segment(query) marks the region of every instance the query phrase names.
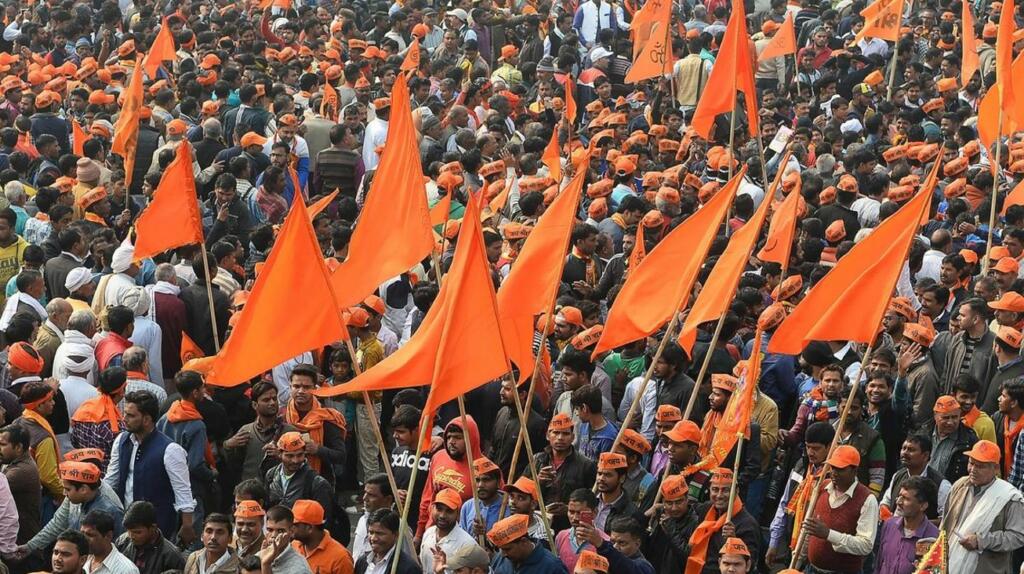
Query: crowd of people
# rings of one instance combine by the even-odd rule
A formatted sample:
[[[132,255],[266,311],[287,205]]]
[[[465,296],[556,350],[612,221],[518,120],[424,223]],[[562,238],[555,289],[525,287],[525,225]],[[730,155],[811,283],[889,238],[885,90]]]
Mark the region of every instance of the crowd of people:
[[[1024,183],[1024,139],[1018,131],[981,144],[978,115],[984,95],[997,88],[997,68],[1024,43],[1023,10],[995,2],[908,1],[895,42],[864,35],[866,0],[685,0],[671,3],[669,22],[638,26],[639,0],[259,1],[7,1],[0,44],[0,339],[0,569],[14,573],[359,574],[749,573],[875,574],[1024,572],[1024,264]],[[392,106],[412,112],[426,202],[441,209],[434,257],[386,281],[344,316],[352,340],[309,350],[235,387],[207,385],[211,360],[231,336],[292,206],[324,200],[311,225],[329,269],[346,260],[357,223],[389,140]],[[545,210],[576,175],[584,186],[564,261],[551,329],[538,317],[533,352],[542,357],[429,413],[425,387],[317,397],[320,390],[354,380],[410,342],[438,297],[440,280],[453,263],[464,217],[483,200],[483,242],[495,289],[500,289]],[[753,251],[722,318],[699,325],[695,344],[683,344],[669,328],[608,351],[594,352],[610,310],[640,259],[731,183],[739,186],[697,277],[696,295],[729,244],[767,201],[773,214],[793,194],[799,206],[790,256],[781,262],[762,259],[767,223]],[[773,332],[844,256],[920,190],[935,167],[938,177],[928,215],[912,245],[874,341],[812,341],[797,355],[766,352]],[[136,259],[136,226],[182,146],[189,150],[205,242]],[[701,137],[692,126],[734,14],[746,19],[754,86]],[[749,427],[727,456],[705,469],[732,396],[755,384]],[[635,58],[663,32],[670,50],[661,76],[627,84]],[[139,121],[123,154],[130,82],[143,82]],[[793,33],[793,53],[757,58],[783,34]],[[753,354],[761,357],[757,380],[745,381]],[[164,61],[142,63],[163,42]],[[292,305],[302,306],[304,285],[296,283]]]

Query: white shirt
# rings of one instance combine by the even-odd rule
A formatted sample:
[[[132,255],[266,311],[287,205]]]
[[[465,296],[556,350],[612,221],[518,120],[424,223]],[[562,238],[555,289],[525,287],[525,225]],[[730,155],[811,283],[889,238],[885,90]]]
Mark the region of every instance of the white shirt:
[[[385,144],[387,138],[388,128],[388,121],[377,118],[369,122],[365,130],[362,154],[365,170],[368,171],[375,170],[379,163],[379,156],[376,151],[377,147]]]
[[[92,574],[140,574],[136,565],[119,551],[116,547],[112,545],[110,552],[99,564],[98,568],[95,566],[94,557],[90,555],[85,564],[85,572]]]
[[[851,209],[857,212],[859,224],[863,227],[874,227],[878,225],[879,221],[879,216],[880,202],[874,199],[867,197],[860,197],[851,204]]]
[[[830,529],[827,539],[836,552],[861,556],[866,556],[872,551],[878,523],[878,502],[875,496],[869,495],[865,499],[859,514],[855,534],[845,534]],[[830,509],[836,509],[851,498],[859,482],[855,481],[848,489],[842,492],[838,492],[834,484],[830,482],[826,487]]]
[[[438,547],[445,552],[446,556],[452,556],[459,549],[463,547],[477,544],[473,537],[456,524],[446,537],[438,538],[437,525],[430,526],[423,535],[420,554],[420,560],[424,572],[433,572],[434,568],[432,548]]]
[[[932,249],[929,249],[924,255],[920,271],[916,275],[917,278],[928,277],[938,282],[940,273],[942,260],[946,255],[944,252]]]
[[[185,264],[181,262],[174,266],[176,275],[179,279],[190,285],[197,281],[197,277],[192,268],[191,263]]]
[[[364,512],[360,517],[354,532],[351,545],[351,554],[353,561],[357,561],[365,553],[370,553],[367,557],[368,564],[373,557],[372,552],[368,543],[368,513]]]
[[[133,344],[146,349],[149,368],[148,372],[158,380],[163,380],[162,359],[162,328],[154,321],[146,316],[136,316],[134,322],[134,331],[129,339]]]
[[[173,490],[175,500],[174,509],[179,512],[193,512],[196,505],[192,495],[186,452],[183,447],[172,441],[164,451],[163,463]],[[132,452],[128,470],[129,474],[126,480],[123,501],[126,508],[134,501],[133,492],[133,478],[134,464],[140,444],[133,433],[123,432],[115,438],[111,450],[110,461],[103,481],[115,491],[119,480],[119,465],[120,449],[126,439],[132,441]]]
[[[603,2],[599,4],[587,1],[577,9],[583,14],[579,30],[581,39],[585,45],[590,46],[595,42],[599,31],[611,27],[611,5]],[[629,31],[629,25],[619,4],[615,4],[615,22],[618,28],[623,31]]]
[[[649,440],[653,440],[654,436],[655,415],[657,410],[657,380],[652,378],[648,384],[638,407],[634,412],[634,417],[639,413],[642,417],[640,433]],[[639,390],[643,377],[636,377],[627,384],[617,415],[620,421],[624,421],[634,397]]]
[[[99,396],[99,392],[84,378],[74,375],[70,375],[60,380],[59,385],[60,389],[64,395],[67,406],[69,418],[72,417],[81,405],[85,401]]]
[[[385,357],[389,356],[399,349],[399,345],[398,338],[394,331],[382,324],[377,336],[377,340],[380,342],[384,349],[384,353]]]
[[[752,198],[755,210],[759,207],[765,196],[765,192],[761,187],[754,183],[748,177],[744,177],[740,184],[737,194],[742,195],[748,195]]]
[[[104,292],[106,306],[122,305],[124,299],[132,290],[136,289],[135,279],[128,275],[123,273],[117,273],[109,276]]]
[[[393,546],[383,558],[375,562],[375,554],[371,551],[366,557],[367,568],[366,566],[365,574],[388,574],[390,571],[388,564],[394,553],[395,548]],[[354,553],[352,558],[357,559]]]
[[[199,555],[197,560],[200,574],[216,571],[221,566],[232,558],[232,553],[230,548],[225,551],[223,555],[211,565],[206,565],[206,553],[205,549],[198,550]]]

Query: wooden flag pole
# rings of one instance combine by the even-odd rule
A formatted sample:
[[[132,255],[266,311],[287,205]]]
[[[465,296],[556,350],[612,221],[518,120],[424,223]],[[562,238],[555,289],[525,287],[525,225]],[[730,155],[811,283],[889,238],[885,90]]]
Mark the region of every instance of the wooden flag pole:
[[[421,416],[420,426],[420,430],[417,437],[417,445],[414,460],[414,464],[410,473],[409,484],[410,488],[407,491],[401,514],[401,519],[398,534],[394,548],[397,555],[403,547],[403,542],[408,526],[408,516],[411,505],[413,488],[416,483],[420,459],[422,458],[423,450],[423,446],[426,436],[427,431],[430,427],[430,421],[425,420],[425,416]],[[396,574],[400,560],[396,558],[391,561],[390,574]],[[467,456],[471,458],[472,447],[467,440]],[[415,557],[417,561],[419,557]]]
[[[793,55],[794,63],[794,78],[793,78],[796,89],[797,96],[800,97],[802,96],[800,88],[799,75],[799,67],[797,55],[795,51]]]
[[[204,265],[204,269],[206,285],[206,291],[208,300],[212,331],[214,340],[215,350],[218,354],[220,351],[219,331],[217,322],[212,287],[212,280],[208,255],[205,243],[200,248]]]
[[[889,79],[887,87],[887,100],[892,100],[892,93],[895,81],[897,61],[898,58],[900,41],[898,36],[894,46],[893,55],[891,61],[889,75]]]
[[[555,545],[554,537],[543,496],[542,490],[538,484],[537,492],[538,502],[540,506],[540,514],[546,533],[551,548],[557,548]],[[521,431],[526,428],[526,416],[523,410],[522,404],[519,398],[518,389],[513,393],[514,401],[520,419]],[[531,474],[537,479],[538,474],[533,456],[528,456],[528,463]],[[532,454],[533,450],[530,437],[528,432],[522,432],[528,452]]]
[[[688,420],[694,408],[696,399],[699,393],[699,389],[707,373],[715,346],[718,342],[723,325],[728,311],[722,313],[717,322],[700,370],[692,392],[691,393],[686,407],[682,417],[683,420]],[[730,297],[735,297],[735,289]]]
[[[737,495],[737,491],[742,452],[745,436],[743,432],[738,432],[735,454],[735,458],[733,466],[733,479],[730,487],[726,523],[731,522],[733,515],[733,508]],[[756,381],[747,381],[747,384],[756,384]]]
[[[1000,179],[1001,169],[1002,134],[1004,113],[1002,107],[1000,107],[998,125],[998,135],[996,139],[996,148],[994,154],[993,187],[990,202],[990,208],[985,256],[982,262],[982,275],[986,275],[990,264],[990,254],[992,246],[992,240],[996,219],[996,208]],[[999,104],[1002,105],[1001,99]]]
[[[378,446],[380,457],[391,488],[393,493],[397,493],[399,489],[389,461],[390,457],[388,450],[383,438],[377,413],[368,391],[362,391],[363,402],[368,412],[367,416],[371,419],[371,424]],[[351,334],[347,333],[345,341],[354,371],[357,377],[363,373],[357,357],[357,353],[351,339]],[[342,320],[344,329],[348,332],[347,326]]]
[[[480,503],[476,490],[475,453],[472,452],[472,446],[468,431],[469,427],[467,417],[463,395],[459,395],[457,399],[462,425],[466,437],[468,470],[469,472],[470,488],[474,509],[475,519],[482,522],[482,517]],[[482,533],[478,538],[478,542],[482,548],[485,546],[485,537]]]
[[[836,426],[837,430],[828,451],[825,463],[823,465],[822,470],[813,487],[808,503],[806,516],[811,517],[820,494],[821,487],[829,468],[828,459],[839,445],[841,431],[844,426],[849,413],[850,405],[859,387],[859,381],[865,371],[865,365],[869,364],[874,347],[874,340],[868,348],[857,372],[857,376],[851,384],[846,403],[843,408],[838,422]],[[807,531],[801,526],[801,531],[791,557],[790,568],[795,568],[807,539]]]

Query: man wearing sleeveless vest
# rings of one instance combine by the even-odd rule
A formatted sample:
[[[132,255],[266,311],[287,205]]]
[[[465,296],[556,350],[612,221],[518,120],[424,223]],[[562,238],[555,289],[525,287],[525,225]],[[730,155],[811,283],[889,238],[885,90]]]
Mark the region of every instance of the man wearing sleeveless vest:
[[[869,489],[857,480],[860,455],[855,447],[844,445],[836,448],[827,462],[831,467],[831,480],[825,481],[813,511],[803,524],[809,536],[807,550],[808,565],[805,570],[806,574],[830,573],[853,574],[861,572],[865,557],[872,551],[878,522],[878,502]]]

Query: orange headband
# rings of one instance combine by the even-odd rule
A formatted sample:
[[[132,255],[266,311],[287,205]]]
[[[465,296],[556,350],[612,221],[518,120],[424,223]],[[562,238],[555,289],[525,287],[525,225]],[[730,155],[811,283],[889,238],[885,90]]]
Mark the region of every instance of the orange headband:
[[[26,403],[23,404],[23,408],[29,410],[35,410],[35,408],[53,398],[54,392],[52,389],[47,392],[47,394],[37,400]]]

